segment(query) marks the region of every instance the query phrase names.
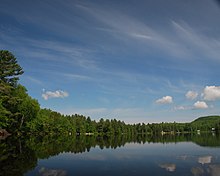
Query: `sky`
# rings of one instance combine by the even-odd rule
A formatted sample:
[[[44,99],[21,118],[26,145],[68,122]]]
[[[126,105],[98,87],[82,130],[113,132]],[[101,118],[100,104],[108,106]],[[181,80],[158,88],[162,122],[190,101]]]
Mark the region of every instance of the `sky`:
[[[34,1],[23,0],[0,0],[0,49],[8,50],[13,53],[24,70],[24,74],[20,78],[20,83],[26,87],[30,96],[38,100],[42,108],[49,108],[63,114],[82,114],[95,120],[110,118],[115,118],[130,123],[175,122],[189,122],[201,116],[210,115],[220,115],[220,109],[220,3],[216,0],[112,0],[41,0]]]

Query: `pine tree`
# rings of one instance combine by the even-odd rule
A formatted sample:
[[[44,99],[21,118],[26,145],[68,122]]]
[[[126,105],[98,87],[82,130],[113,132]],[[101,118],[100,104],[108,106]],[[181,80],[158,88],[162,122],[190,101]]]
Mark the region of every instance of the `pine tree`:
[[[3,83],[9,84],[14,87],[15,86],[17,85],[17,80],[18,82],[19,78],[18,76],[23,74],[23,71],[19,64],[18,64],[16,59],[13,54],[6,50],[0,50],[0,82]]]

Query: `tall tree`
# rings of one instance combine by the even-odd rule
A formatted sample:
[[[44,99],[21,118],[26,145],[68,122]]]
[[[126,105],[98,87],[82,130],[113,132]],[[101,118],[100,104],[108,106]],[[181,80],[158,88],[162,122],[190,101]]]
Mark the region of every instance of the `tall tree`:
[[[17,82],[19,79],[19,77],[18,76],[23,74],[23,71],[19,64],[18,64],[16,59],[13,54],[6,50],[0,50],[0,80],[1,82],[9,84],[13,86],[13,87],[16,86]]]
[[[23,71],[19,64],[18,64],[16,59],[13,54],[6,50],[0,50],[0,108],[0,113],[1,119],[0,128],[5,128],[10,123],[10,119],[13,115],[11,111],[11,109],[13,109],[15,104],[17,103],[17,99],[13,96],[12,97],[12,92],[17,86],[17,82],[19,78],[18,76],[24,73],[23,72]]]
[[[23,75],[23,71],[21,67],[17,62],[17,60],[14,56],[13,54],[8,51],[4,50],[0,50],[0,118],[1,116],[0,124],[0,128],[5,128],[10,131],[14,131],[17,130],[23,126],[23,123],[26,123],[27,121],[36,117],[37,112],[39,109],[39,105],[37,101],[28,96],[28,95],[24,86],[18,85],[19,75]]]

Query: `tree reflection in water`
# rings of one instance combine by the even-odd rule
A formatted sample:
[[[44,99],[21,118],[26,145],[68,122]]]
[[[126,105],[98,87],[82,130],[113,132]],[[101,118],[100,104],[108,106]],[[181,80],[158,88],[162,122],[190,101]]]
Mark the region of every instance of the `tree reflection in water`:
[[[0,167],[1,165],[0,175],[9,176],[23,176],[23,174],[30,170],[35,168],[37,165],[37,158],[36,154],[33,149],[32,149],[26,145],[24,140],[11,138],[7,138],[6,140],[2,141],[0,141]]]
[[[101,149],[108,148],[115,149],[119,147],[123,147],[127,143],[138,143],[142,144],[147,143],[175,143],[187,141],[191,141],[201,146],[220,147],[220,140],[219,135],[212,136],[212,134],[196,135],[188,134],[186,135],[170,135],[158,136],[136,135],[129,135],[107,136],[39,136],[37,137],[31,136],[23,138],[15,138],[11,136],[6,139],[0,141],[0,166],[1,168],[0,175],[14,176],[14,175],[18,176],[23,175],[29,171],[34,169],[37,165],[38,159],[46,159],[50,157],[58,154],[64,152],[78,153],[89,152],[91,148],[97,147],[97,146]],[[211,172],[215,175],[215,173],[219,173],[220,169],[219,165],[211,165],[212,156],[206,156],[198,158],[198,163],[202,163],[200,167],[192,168],[191,172],[195,175],[200,175],[206,172]],[[38,168],[38,175],[46,176],[47,175],[58,175],[62,176],[67,175],[67,171],[55,168]],[[163,164],[163,163],[158,166],[172,172],[176,170],[176,165],[172,163],[170,164]],[[208,166],[207,171],[201,166],[208,163],[211,163]]]

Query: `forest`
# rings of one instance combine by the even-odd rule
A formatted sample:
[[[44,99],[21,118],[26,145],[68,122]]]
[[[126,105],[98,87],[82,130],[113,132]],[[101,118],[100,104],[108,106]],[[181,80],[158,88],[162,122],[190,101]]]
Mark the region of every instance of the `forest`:
[[[167,122],[147,124],[143,123],[131,124],[127,124],[122,121],[114,119],[107,119],[103,117],[98,121],[93,120],[89,117],[77,114],[71,115],[64,115],[49,109],[41,109],[37,100],[28,95],[27,90],[23,85],[19,84],[19,78],[24,72],[22,68],[18,63],[16,57],[10,52],[6,50],[0,50],[0,132],[3,133],[3,130],[11,134],[19,135],[34,134],[38,135],[55,134],[82,135],[104,135],[108,136],[126,134],[164,134],[189,133],[201,131],[220,131],[220,116],[213,116],[200,118],[190,123],[167,123]]]

